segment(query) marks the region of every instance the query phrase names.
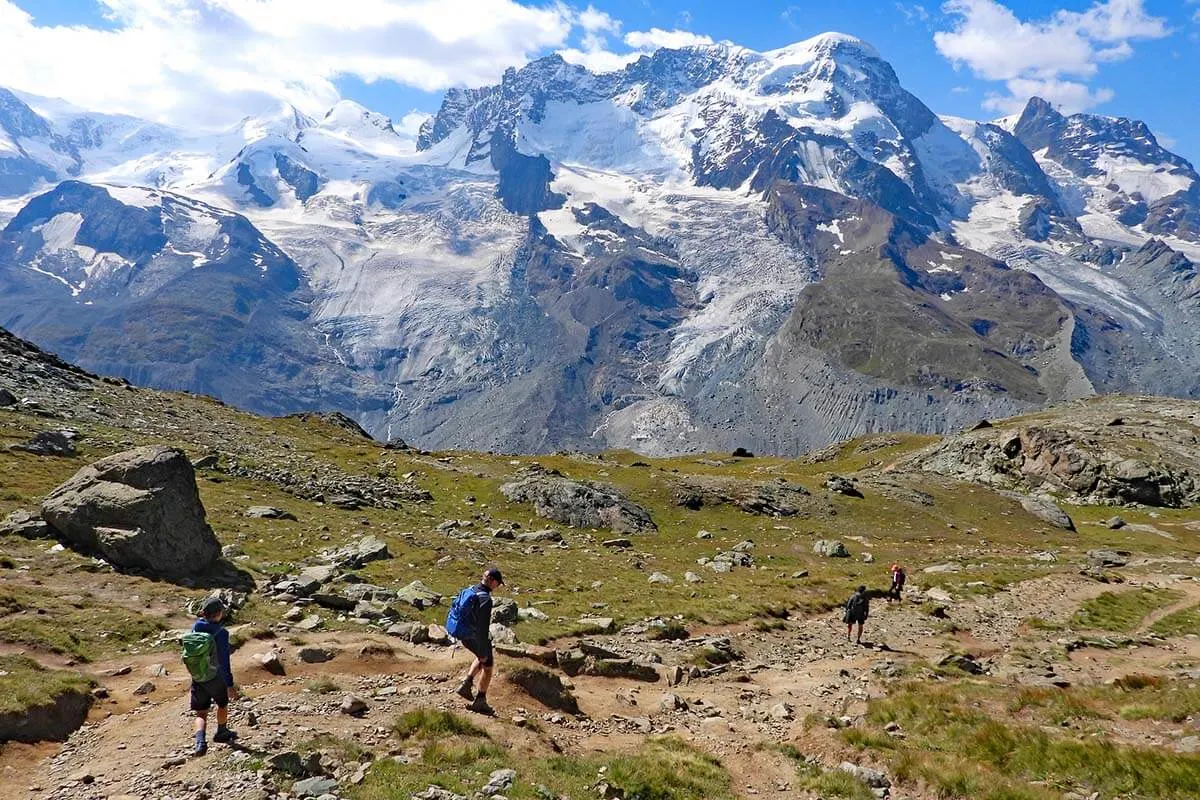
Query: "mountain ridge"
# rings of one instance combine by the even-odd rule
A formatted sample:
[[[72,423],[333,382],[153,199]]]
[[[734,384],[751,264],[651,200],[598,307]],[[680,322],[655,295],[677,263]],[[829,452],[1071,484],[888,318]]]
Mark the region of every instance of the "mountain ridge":
[[[98,300],[62,291],[79,285],[79,265],[62,254],[100,252],[86,240],[100,207],[59,192],[57,215],[31,222],[32,189],[56,164],[33,155],[76,149],[80,180],[112,186],[142,183],[212,210],[193,223],[139,243],[145,252],[216,253],[229,242],[217,219],[229,212],[249,225],[229,258],[254,265],[257,247],[274,248],[295,267],[294,302],[247,282],[234,292],[237,307],[291,309],[283,315],[215,317],[206,325],[240,331],[281,354],[266,391],[227,393],[256,410],[312,410],[332,403],[382,438],[496,450],[628,447],[656,453],[750,446],[767,452],[798,452],[858,433],[892,428],[940,433],[980,416],[1012,413],[1095,392],[1142,390],[1200,397],[1200,341],[1193,332],[1200,182],[1188,161],[1164,150],[1141,122],[1086,115],[1063,116],[1038,98],[1007,125],[939,117],[903,87],[895,71],[870,44],[841,34],[826,34],[763,54],[727,43],[654,52],[615,72],[596,74],[553,55],[507,71],[495,86],[451,91],[413,139],[400,134],[388,118],[343,100],[318,120],[287,109],[208,137],[99,115],[92,125],[65,110],[48,122],[14,94],[0,125],[18,153],[0,152],[17,204],[0,239],[0,273],[23,288],[0,302],[0,323],[94,367],[172,388],[190,388],[196,360],[186,349],[150,364],[135,351],[154,337],[147,329],[112,361],[80,348],[90,333],[64,318],[64,308]],[[106,211],[120,230],[138,230],[140,189],[130,194]],[[115,330],[132,331],[122,292],[137,292],[133,281],[103,300]],[[192,255],[189,291],[203,293],[212,271]],[[180,260],[126,258],[143,278]],[[155,302],[166,309],[181,307],[168,280]],[[132,132],[116,143],[103,131]]]

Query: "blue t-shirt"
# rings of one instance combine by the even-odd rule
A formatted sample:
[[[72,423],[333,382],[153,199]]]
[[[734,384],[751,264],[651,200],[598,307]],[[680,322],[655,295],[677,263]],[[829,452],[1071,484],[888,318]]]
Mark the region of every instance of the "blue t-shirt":
[[[192,628],[193,632],[207,633],[213,636],[216,646],[217,664],[221,675],[228,686],[234,686],[230,658],[230,645],[229,632],[222,624],[209,622],[201,617],[194,624]]]

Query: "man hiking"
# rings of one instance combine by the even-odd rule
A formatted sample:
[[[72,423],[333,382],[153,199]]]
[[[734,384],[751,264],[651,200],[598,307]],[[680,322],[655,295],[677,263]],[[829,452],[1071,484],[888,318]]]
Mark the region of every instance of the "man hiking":
[[[856,591],[846,602],[843,621],[847,626],[847,641],[851,639],[852,628],[857,624],[857,636],[855,640],[855,644],[861,644],[864,623],[869,615],[869,600],[865,586],[859,586]]]
[[[490,566],[484,573],[479,584],[465,588],[459,592],[451,606],[447,617],[446,628],[449,634],[459,641],[475,658],[469,670],[457,689],[457,694],[470,701],[469,710],[485,714],[493,714],[493,710],[487,703],[486,694],[492,678],[494,661],[490,630],[492,603],[491,593],[504,582],[500,569]],[[473,682],[477,673],[480,677],[477,692],[473,692]]]
[[[193,625],[191,631],[183,637],[183,660],[192,678],[190,693],[190,708],[196,714],[194,755],[201,756],[207,752],[207,722],[209,711],[213,705],[217,706],[217,728],[212,741],[219,743],[232,743],[237,735],[228,728],[228,705],[231,698],[236,699],[237,691],[231,671],[229,631],[221,624],[227,610],[220,597],[211,597],[205,600],[200,610],[200,616]]]
[[[890,569],[891,581],[887,596],[889,604],[892,600],[901,601],[902,592],[906,581],[906,575],[904,570],[899,564],[892,564]]]

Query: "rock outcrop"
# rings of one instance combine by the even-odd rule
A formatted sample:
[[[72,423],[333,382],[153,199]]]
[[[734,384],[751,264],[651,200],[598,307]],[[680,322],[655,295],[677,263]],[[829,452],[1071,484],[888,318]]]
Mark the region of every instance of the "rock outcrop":
[[[1200,441],[1194,404],[1164,399],[1123,398],[1084,403],[1043,423],[974,431],[947,439],[905,460],[904,465],[954,478],[1027,493],[1050,493],[1062,499],[1090,503],[1185,507],[1200,503]]]
[[[554,471],[535,470],[527,472],[519,480],[501,485],[501,491],[509,501],[532,504],[536,515],[575,528],[606,528],[618,533],[638,533],[658,530],[649,513],[639,505],[628,500],[614,489],[590,482],[571,480]]]
[[[220,557],[221,545],[208,524],[190,461],[181,450],[157,445],[114,454],[82,469],[76,475],[53,491],[42,503],[42,515],[48,524],[76,549],[100,555],[115,566],[145,571],[157,577],[178,578],[201,574]]]

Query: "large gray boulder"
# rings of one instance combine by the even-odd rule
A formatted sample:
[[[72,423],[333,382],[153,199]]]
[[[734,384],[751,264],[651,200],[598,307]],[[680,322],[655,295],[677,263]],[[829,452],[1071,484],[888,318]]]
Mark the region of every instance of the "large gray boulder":
[[[220,557],[220,544],[207,522],[191,463],[181,450],[160,446],[148,446],[112,455],[84,468],[50,494],[42,504],[42,517],[69,543],[80,550],[98,554],[117,567],[139,569],[163,578],[187,577],[203,572]]]
[[[501,491],[509,501],[532,504],[534,511],[538,516],[575,528],[604,528],[621,533],[654,532],[658,529],[646,509],[627,499],[613,488],[589,482],[571,480],[554,471],[534,470],[526,472],[524,477],[501,486]]]

